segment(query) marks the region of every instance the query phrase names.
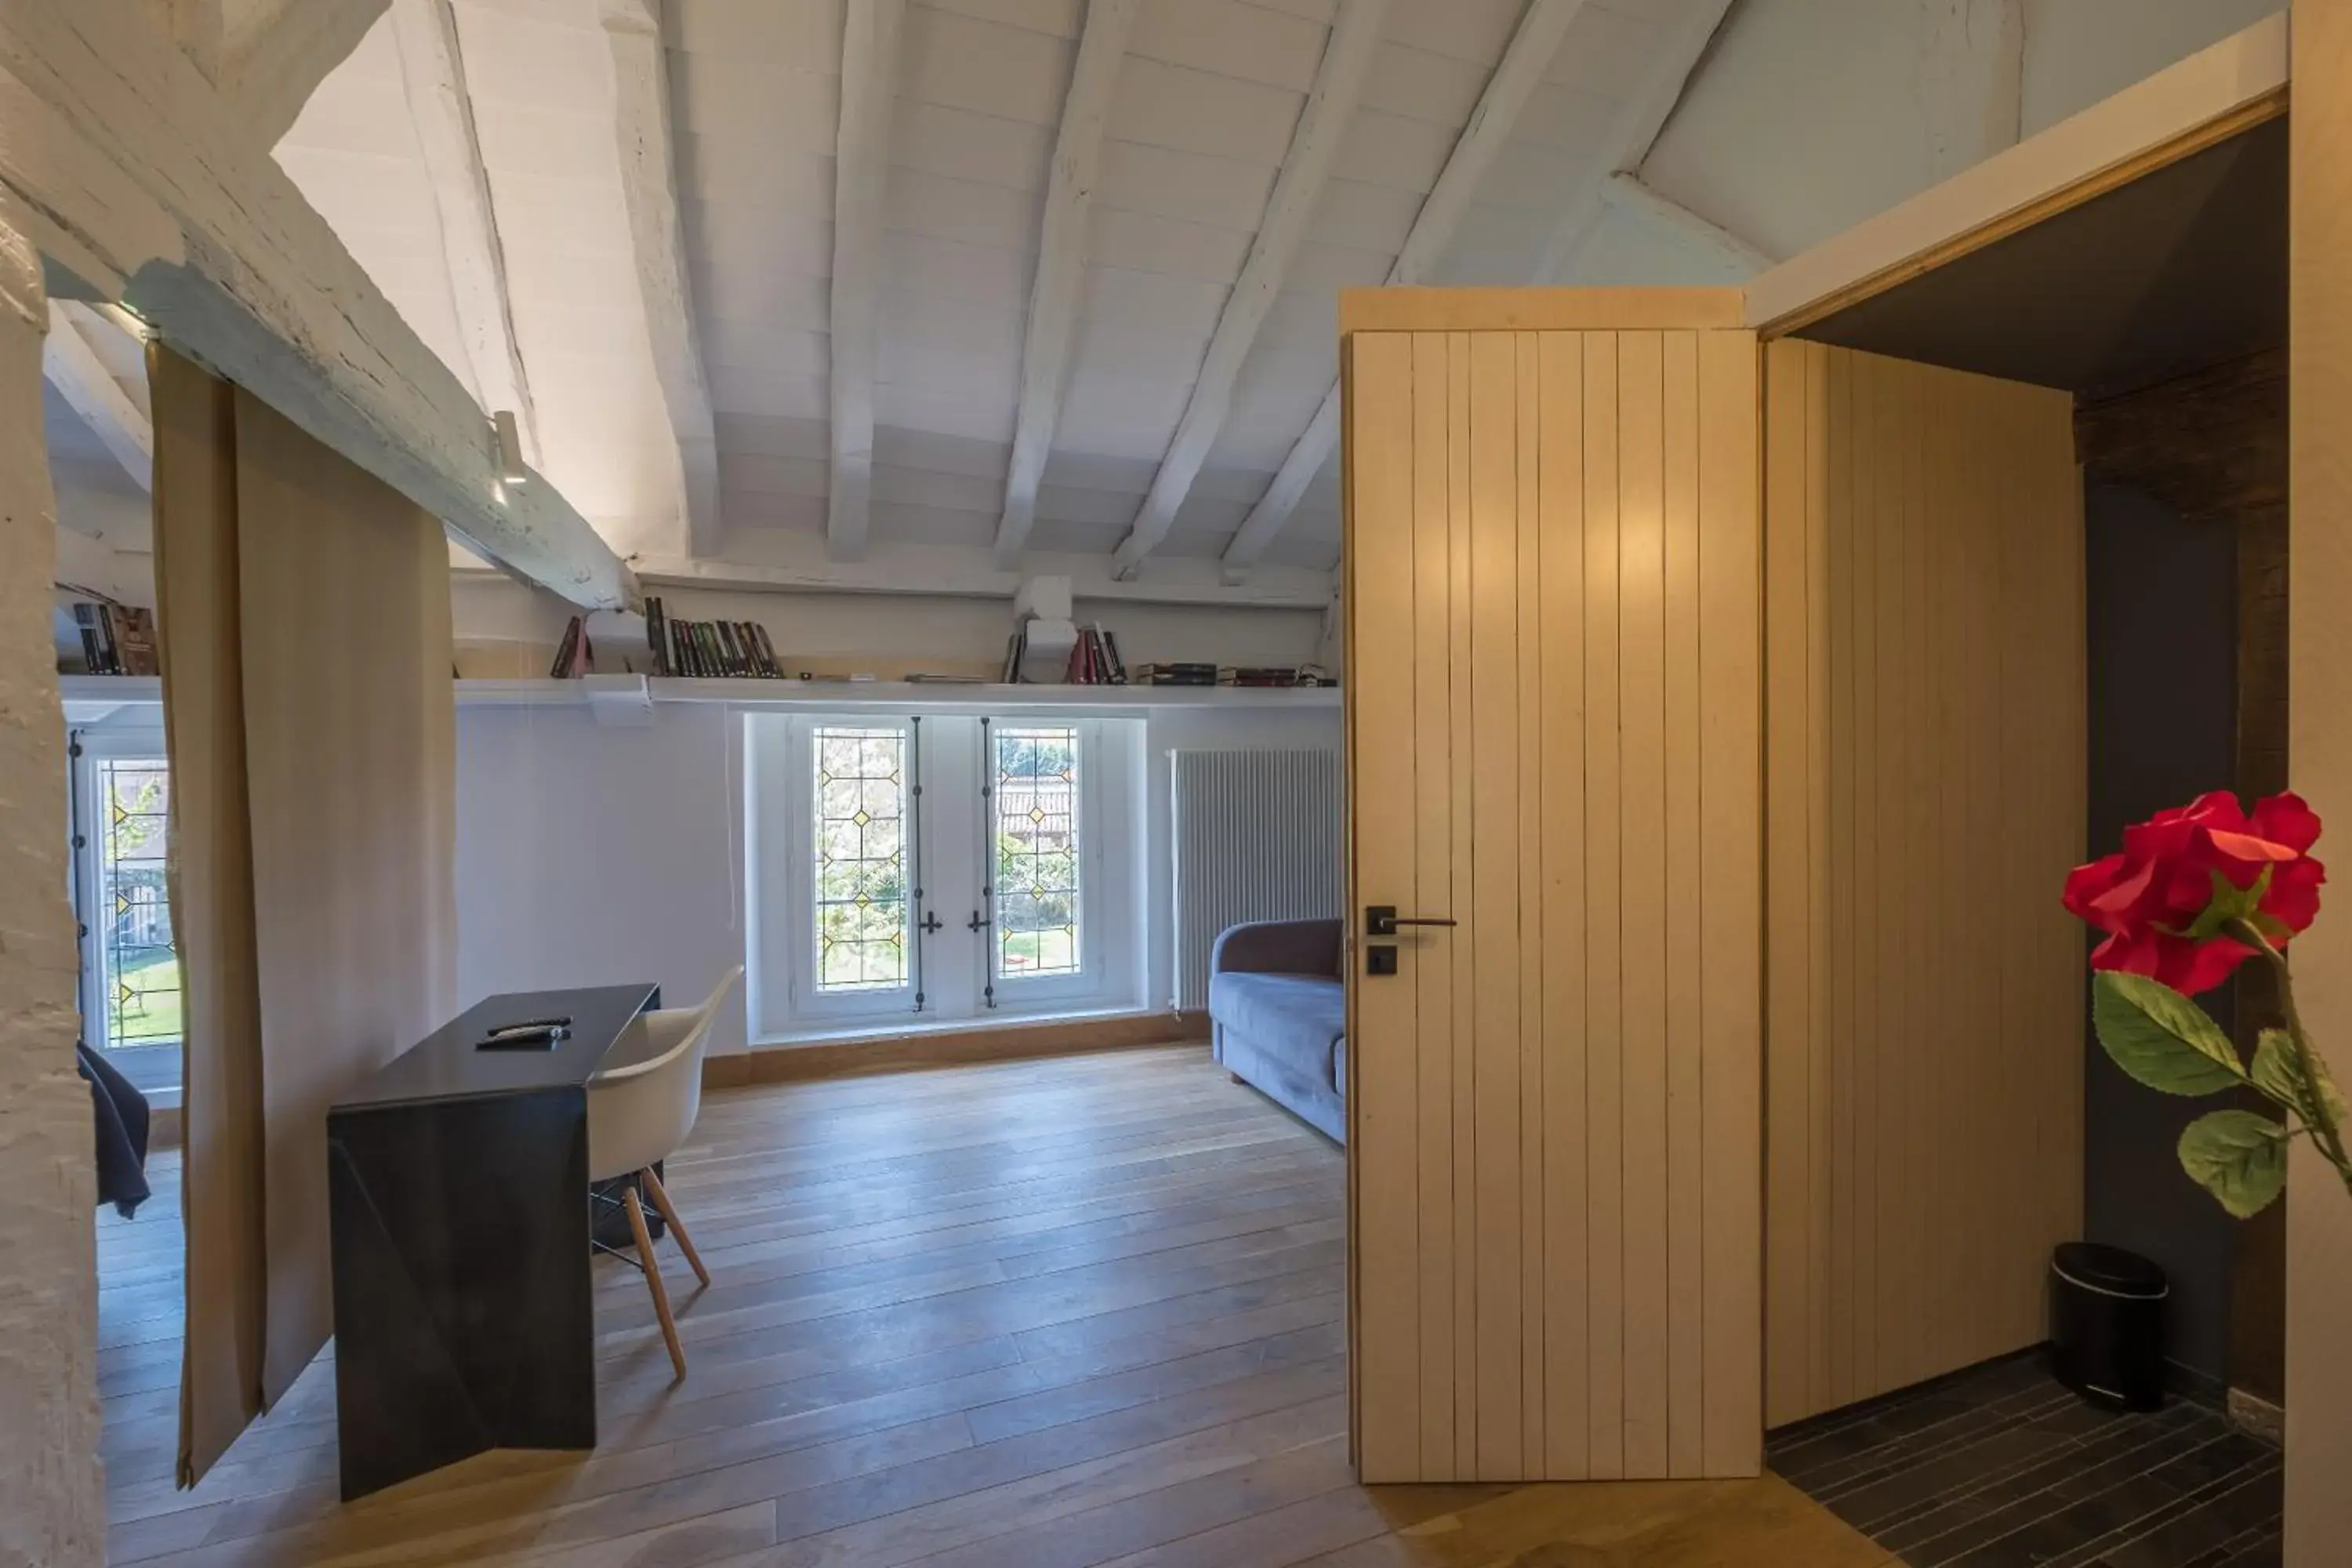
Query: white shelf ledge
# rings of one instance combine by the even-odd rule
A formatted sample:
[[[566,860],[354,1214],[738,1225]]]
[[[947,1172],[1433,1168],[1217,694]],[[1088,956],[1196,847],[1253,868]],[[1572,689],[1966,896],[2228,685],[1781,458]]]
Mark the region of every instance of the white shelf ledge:
[[[1280,688],[1026,685],[829,680],[774,680],[746,679],[654,679],[619,674],[574,679],[457,679],[455,684],[458,707],[613,707],[630,703],[641,690],[654,705],[670,702],[719,703],[747,708],[875,710],[986,709],[992,711],[1077,709],[1104,713],[1183,709],[1301,710],[1331,710],[1340,706],[1340,688]],[[159,678],[64,675],[58,679],[69,722],[92,724],[141,706],[160,709]]]

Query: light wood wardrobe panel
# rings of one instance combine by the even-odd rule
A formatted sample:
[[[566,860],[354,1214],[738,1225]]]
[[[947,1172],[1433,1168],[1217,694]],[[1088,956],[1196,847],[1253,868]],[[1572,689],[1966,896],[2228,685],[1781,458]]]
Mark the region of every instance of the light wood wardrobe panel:
[[[1816,344],[1781,340],[1766,348],[1767,1025],[1766,1417],[1777,1426],[2027,1345],[2042,1337],[2042,1282],[2050,1247],[2080,1226],[2082,945],[2056,900],[2066,869],[2083,858],[2084,742],[2081,499],[2066,395]]]
[[[1352,900],[1460,922],[1404,932],[1395,976],[1366,977],[1362,935],[1351,950],[1350,1042],[1359,1463],[1368,1482],[1748,1475],[1760,1466],[1760,545],[1757,351],[1743,330],[1356,331],[1347,347]]]

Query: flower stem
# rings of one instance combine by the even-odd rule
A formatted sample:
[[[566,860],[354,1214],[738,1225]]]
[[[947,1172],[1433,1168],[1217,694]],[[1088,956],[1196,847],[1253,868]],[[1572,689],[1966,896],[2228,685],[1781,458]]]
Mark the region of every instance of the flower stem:
[[[2266,958],[2276,974],[2282,1012],[2304,1091],[2300,1114],[2313,1129],[2315,1141],[2352,1190],[2352,1160],[2347,1160],[2340,1129],[2320,1088],[2322,1078],[2315,1053],[2303,1025],[2295,1002],[2291,974],[2285,957],[2250,920],[2239,919],[2228,922],[2231,935]]]

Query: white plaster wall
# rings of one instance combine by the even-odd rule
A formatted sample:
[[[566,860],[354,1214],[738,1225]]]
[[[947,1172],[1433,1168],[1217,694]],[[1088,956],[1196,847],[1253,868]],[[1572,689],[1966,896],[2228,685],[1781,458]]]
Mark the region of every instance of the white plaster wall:
[[[1786,258],[1840,232],[2011,142],[2020,130],[2035,132],[2279,9],[2273,0],[1740,0],[1642,168],[1644,181],[1769,253]]]
[[[601,728],[584,710],[460,708],[457,717],[457,887],[460,1005],[499,992],[649,980],[661,984],[667,1005],[692,1005],[744,953],[740,724],[718,704],[661,704],[649,729]],[[742,994],[739,988],[714,1026],[713,1052],[739,1052],[745,1042]]]
[[[641,730],[598,727],[584,710],[461,708],[457,733],[459,984],[461,1005],[495,992],[647,979],[660,983],[671,1005],[698,1000],[725,968],[746,959],[740,718],[716,704],[658,704],[655,726]],[[1173,986],[1168,752],[1182,747],[1338,748],[1341,719],[1337,708],[1304,712],[1167,710],[1146,723],[1148,1004],[1165,1006]],[[712,1049],[721,1055],[745,1048],[745,1016],[740,990],[719,1018]]]

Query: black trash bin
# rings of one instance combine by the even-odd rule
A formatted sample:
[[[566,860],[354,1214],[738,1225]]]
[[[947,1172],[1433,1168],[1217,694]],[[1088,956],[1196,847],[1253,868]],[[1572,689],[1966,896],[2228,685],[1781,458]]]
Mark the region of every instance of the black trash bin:
[[[2060,1382],[2087,1400],[2115,1409],[2154,1412],[2163,1402],[2163,1311],[2169,1287],[2162,1269],[2150,1260],[2121,1248],[2074,1241],[2057,1246],[2051,1261],[2053,1371]]]

